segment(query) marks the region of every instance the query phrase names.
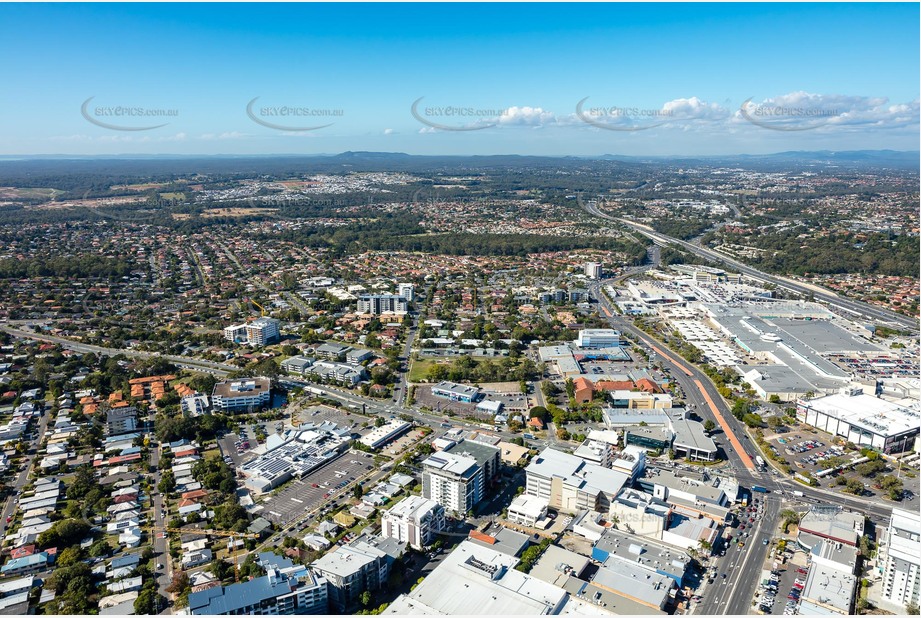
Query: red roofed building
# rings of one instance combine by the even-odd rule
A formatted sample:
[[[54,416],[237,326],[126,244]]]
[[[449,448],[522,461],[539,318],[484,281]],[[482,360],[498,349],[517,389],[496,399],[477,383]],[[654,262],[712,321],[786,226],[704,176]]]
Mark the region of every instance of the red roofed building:
[[[540,417],[533,417],[529,419],[528,424],[529,426],[534,427],[538,429],[544,429],[544,424]]]
[[[625,390],[629,391],[634,390],[635,386],[633,382],[628,380],[625,381],[621,380],[601,380],[595,383],[595,389],[599,391],[608,391]]]
[[[592,382],[584,377],[579,377],[574,380],[575,391],[574,396],[576,403],[588,403],[592,401],[594,390]]]
[[[10,555],[11,559],[16,559],[32,555],[35,551],[35,545],[26,545],[21,547],[12,549]]]
[[[493,537],[479,531],[475,529],[469,530],[469,538],[483,542],[492,545],[496,543],[496,539]]]
[[[636,384],[638,390],[650,393],[659,393],[662,391],[656,383],[649,379],[644,377],[639,379]]]

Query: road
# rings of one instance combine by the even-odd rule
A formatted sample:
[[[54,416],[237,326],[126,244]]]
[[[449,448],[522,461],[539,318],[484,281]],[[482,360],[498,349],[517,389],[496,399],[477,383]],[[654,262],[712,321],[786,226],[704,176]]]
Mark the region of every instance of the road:
[[[169,538],[165,532],[157,530],[151,530],[152,547],[154,551],[155,572],[159,594],[168,599],[173,596],[165,589],[171,585],[173,574],[172,561],[169,552]],[[161,472],[159,468],[160,450],[160,444],[150,447],[150,466],[155,471],[152,481],[152,501],[153,515],[152,520],[155,528],[162,529],[166,527],[166,522],[163,513],[168,506],[166,500],[157,488],[161,478]],[[168,606],[162,613],[170,613]]]
[[[62,347],[86,354],[91,353],[101,356],[109,356],[122,355],[132,358],[162,358],[171,362],[178,367],[212,374],[218,377],[222,377],[234,371],[239,371],[238,367],[232,365],[203,360],[139,350],[117,349],[77,342],[62,337],[54,336],[13,327],[8,325],[0,325],[0,329],[12,335],[61,345]]]
[[[828,504],[830,503],[865,513],[878,524],[888,521],[893,507],[887,505],[841,494],[822,489],[804,486],[772,470],[762,471],[749,467],[746,460],[761,452],[750,436],[746,427],[732,415],[728,405],[718,392],[715,385],[699,368],[683,360],[672,362],[669,358],[678,359],[677,354],[667,349],[664,344],[634,326],[628,318],[617,315],[604,295],[600,293],[600,288],[611,282],[601,281],[592,284],[589,288],[590,294],[598,300],[600,306],[612,313],[608,320],[612,327],[630,334],[650,349],[654,346],[665,352],[666,356],[657,356],[656,360],[662,367],[667,369],[685,393],[686,403],[694,406],[694,411],[705,420],[709,418],[722,425],[717,421],[722,420],[743,449],[741,456],[731,443],[725,443],[729,432],[719,440],[734,476],[742,486],[760,485],[774,492],[778,492],[795,502]],[[711,400],[722,418],[718,419],[709,408]],[[791,496],[794,490],[804,492],[803,498]],[[688,369],[690,376],[685,374],[681,367]]]
[[[12,516],[16,508],[19,493],[28,482],[29,476],[37,457],[37,450],[43,439],[50,419],[50,409],[45,405],[39,422],[37,437],[29,443],[29,448],[26,455],[23,468],[10,486],[12,493],[6,500],[0,513],[0,538],[5,538],[8,517]]]
[[[684,241],[656,232],[652,228],[627,219],[611,216],[600,211],[595,203],[582,201],[581,196],[579,202],[588,213],[601,218],[619,222],[659,244],[666,245],[677,245],[689,252],[716,262],[721,262],[748,276],[803,295],[811,295],[816,299],[843,309],[854,317],[875,320],[915,333],[920,332],[918,320],[858,301],[840,296],[831,291],[817,286],[807,285],[785,277],[767,274],[719,252]]]
[[[717,574],[713,584],[708,584],[704,592],[702,601],[694,607],[692,613],[702,615],[743,615],[748,614],[761,571],[761,567],[771,546],[762,544],[763,538],[773,538],[779,525],[779,513],[782,508],[782,502],[779,496],[769,494],[764,497],[765,504],[762,517],[755,520],[754,529],[748,528],[749,536],[745,538],[745,547],[741,548],[736,544],[731,544],[726,550],[726,557],[711,558],[711,565],[716,566]],[[733,530],[733,535],[739,534]],[[727,574],[724,580],[722,574]]]
[[[694,613],[710,615],[747,614],[755,591],[763,560],[770,546],[762,545],[761,540],[766,533],[773,536],[778,520],[778,514],[784,505],[834,504],[865,514],[877,524],[885,524],[891,515],[891,507],[795,483],[792,479],[783,477],[775,470],[758,470],[751,462],[751,457],[760,452],[749,435],[746,427],[732,415],[728,405],[718,393],[715,386],[700,369],[678,357],[660,342],[634,326],[628,319],[618,316],[600,290],[608,281],[601,281],[590,286],[590,293],[606,311],[611,326],[632,335],[650,349],[657,348],[661,351],[656,360],[677,382],[685,394],[686,403],[694,406],[694,410],[704,419],[711,418],[725,430],[721,446],[726,455],[732,474],[743,487],[761,486],[767,489],[765,514],[743,550],[734,545],[728,550],[725,558],[718,559],[720,579],[726,583],[715,582],[708,587],[701,604],[694,608]],[[803,497],[792,496],[793,491],[803,492]],[[722,580],[722,572],[727,572],[727,580]]]

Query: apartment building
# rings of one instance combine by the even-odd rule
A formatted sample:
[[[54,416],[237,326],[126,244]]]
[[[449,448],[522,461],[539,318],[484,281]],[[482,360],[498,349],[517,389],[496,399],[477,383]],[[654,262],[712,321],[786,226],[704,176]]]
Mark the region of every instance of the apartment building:
[[[437,534],[445,528],[445,510],[443,506],[434,500],[418,496],[409,496],[387,511],[383,513],[381,523],[381,535],[388,538],[392,538],[405,543],[416,549],[421,550],[434,542]]]
[[[387,294],[385,295],[364,295],[360,296],[357,304],[357,313],[364,314],[380,315],[384,313],[406,313],[408,310],[408,300],[401,295]]]
[[[327,581],[324,577],[316,575],[303,567],[290,575],[270,565],[265,576],[227,586],[219,586],[191,593],[188,598],[188,612],[192,615],[318,615],[329,613]]]
[[[227,326],[223,331],[225,339],[234,343],[245,344],[253,346],[263,346],[278,342],[280,339],[280,323],[277,319],[262,317],[249,323]]]
[[[423,463],[423,485],[422,496],[435,501],[454,514],[463,514],[474,508],[482,499],[484,494],[484,471],[473,457],[445,452],[438,452],[427,458]]]
[[[921,517],[918,513],[895,508],[892,513],[890,523],[886,531],[885,546],[880,549],[880,560],[883,564],[882,597],[885,602],[891,604],[891,611],[902,612],[908,604],[921,605],[921,553],[918,548],[921,544]]]

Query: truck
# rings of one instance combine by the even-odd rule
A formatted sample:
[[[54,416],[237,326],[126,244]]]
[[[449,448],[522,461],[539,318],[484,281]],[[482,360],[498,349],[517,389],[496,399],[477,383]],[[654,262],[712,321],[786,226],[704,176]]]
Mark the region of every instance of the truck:
[[[799,497],[803,497],[804,496],[804,492],[800,491],[794,491],[791,493],[795,496]]]
[[[762,493],[769,493],[769,490],[761,486],[754,485],[751,489],[755,492]]]

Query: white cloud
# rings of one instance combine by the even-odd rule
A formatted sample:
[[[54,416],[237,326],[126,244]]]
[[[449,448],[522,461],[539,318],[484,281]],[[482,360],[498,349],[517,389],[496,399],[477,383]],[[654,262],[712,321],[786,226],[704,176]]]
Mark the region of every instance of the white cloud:
[[[733,114],[733,123],[753,123],[766,128],[778,127],[782,130],[800,130],[810,128],[826,130],[861,130],[873,128],[882,130],[912,128],[917,127],[921,121],[921,107],[918,99],[907,103],[891,104],[886,97],[867,97],[835,94],[825,95],[798,91],[758,101],[751,99]]]
[[[391,128],[385,128],[383,132],[384,135],[390,135],[394,133],[394,130]]]

